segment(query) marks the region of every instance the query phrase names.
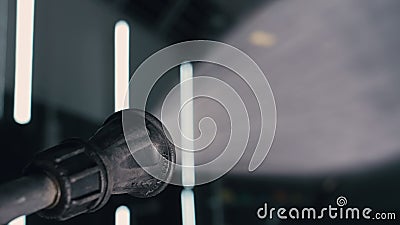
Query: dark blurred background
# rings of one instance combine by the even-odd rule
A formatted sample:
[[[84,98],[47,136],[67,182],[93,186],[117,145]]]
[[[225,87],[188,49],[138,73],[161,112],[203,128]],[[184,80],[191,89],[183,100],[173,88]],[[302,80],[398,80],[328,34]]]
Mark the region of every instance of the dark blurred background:
[[[26,125],[20,125],[13,121],[15,37],[15,1],[0,0],[0,106],[2,113],[0,120],[0,183],[20,176],[23,168],[36,152],[49,147],[69,137],[89,138],[106,117],[114,111],[114,25],[121,19],[127,21],[131,29],[130,66],[131,73],[151,54],[171,44],[191,39],[208,39],[222,41],[238,48],[253,58],[265,73],[274,92],[278,115],[278,122],[275,141],[267,159],[256,172],[247,172],[249,157],[245,156],[231,172],[216,181],[195,188],[197,224],[227,225],[250,224],[398,224],[398,219],[382,221],[372,220],[258,220],[256,212],[266,201],[270,206],[303,207],[324,207],[330,204],[335,205],[337,196],[346,196],[351,206],[368,207],[380,212],[396,212],[399,218],[400,163],[400,0],[325,0],[267,0],[228,1],[224,0],[47,0],[35,0],[32,120]],[[151,199],[137,199],[127,195],[112,197],[109,203],[100,211],[63,222],[49,221],[34,215],[27,217],[27,224],[114,224],[115,209],[121,205],[127,205],[131,211],[131,224],[181,224],[180,187],[170,185],[163,193]],[[161,95],[179,81],[178,70],[171,70],[161,79],[150,97],[149,111],[157,111]],[[202,70],[230,80],[231,74],[223,69],[198,65]]]

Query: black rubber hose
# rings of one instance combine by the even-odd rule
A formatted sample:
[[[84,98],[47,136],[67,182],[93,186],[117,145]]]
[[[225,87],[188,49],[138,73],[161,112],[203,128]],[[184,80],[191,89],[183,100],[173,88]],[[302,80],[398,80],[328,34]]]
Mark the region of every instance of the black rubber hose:
[[[44,175],[38,174],[37,175],[27,176],[11,181],[0,186],[0,224],[5,224],[17,217],[23,215],[27,215],[50,206],[56,201],[57,195],[57,188],[51,179]]]

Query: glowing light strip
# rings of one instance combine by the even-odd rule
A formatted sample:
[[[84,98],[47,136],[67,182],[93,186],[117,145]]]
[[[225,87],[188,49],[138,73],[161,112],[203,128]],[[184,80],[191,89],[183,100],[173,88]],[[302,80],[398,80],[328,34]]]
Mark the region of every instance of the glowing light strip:
[[[181,107],[184,106],[181,111],[181,127],[183,135],[187,138],[181,137],[181,146],[186,149],[192,150],[194,149],[193,140],[194,136],[193,131],[193,83],[192,79],[193,77],[193,67],[191,63],[183,63],[180,68],[180,81],[182,85],[180,87],[180,103]],[[182,165],[182,181],[184,188],[181,193],[182,221],[184,225],[196,225],[195,214],[195,205],[194,194],[192,189],[195,183],[194,152],[185,151],[181,151]]]
[[[130,225],[130,211],[128,207],[125,206],[121,206],[117,208],[115,214],[115,225]]]
[[[115,79],[115,111],[119,111],[125,109],[129,107],[129,96],[128,92],[129,76],[129,36],[130,30],[129,26],[126,21],[120,20],[115,25],[114,53]]]
[[[114,86],[114,96],[115,112],[128,108],[129,108],[129,91],[128,87],[129,83],[129,53],[130,29],[128,24],[126,21],[120,20],[115,24],[114,33]],[[128,207],[124,206],[121,206],[116,209],[115,214],[115,225],[130,225],[130,211]]]
[[[25,225],[26,223],[26,216],[21,216],[13,220],[9,223],[7,224],[10,225]]]
[[[14,119],[17,123],[24,124],[28,123],[31,118],[31,107],[32,85],[32,69],[33,47],[34,25],[34,10],[35,0],[17,0],[16,23],[16,41],[15,64],[15,78],[14,101]]]
[[[183,189],[181,193],[181,201],[182,213],[182,217],[183,225],[194,225],[196,224],[195,211],[195,203],[193,190],[189,189]]]
[[[183,106],[181,113],[181,127],[183,135],[188,138],[181,137],[181,146],[186,149],[194,149],[193,142],[194,137],[193,132],[193,100],[192,102],[193,94],[193,81],[191,80],[193,77],[193,68],[191,63],[186,63],[181,65],[180,70],[180,79],[181,85],[184,81],[184,84],[180,86],[180,94],[181,96],[180,101],[181,107]],[[183,165],[182,174],[182,182],[185,187],[193,187],[195,182],[194,160],[194,156],[193,152],[186,151],[182,151],[181,158],[182,156],[182,167]]]

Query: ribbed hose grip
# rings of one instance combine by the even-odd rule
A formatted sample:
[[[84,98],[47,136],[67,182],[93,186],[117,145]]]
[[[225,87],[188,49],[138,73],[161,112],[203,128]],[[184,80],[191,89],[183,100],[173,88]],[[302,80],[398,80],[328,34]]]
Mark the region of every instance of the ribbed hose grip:
[[[83,213],[96,211],[104,205],[112,194],[121,194],[128,193],[134,196],[144,198],[153,196],[161,192],[168,185],[163,181],[167,181],[172,177],[173,163],[175,159],[175,153],[173,144],[169,142],[168,135],[159,120],[150,114],[140,111],[131,109],[115,113],[107,119],[103,125],[89,141],[82,141],[78,139],[71,139],[38,154],[26,170],[27,174],[39,172],[43,172],[54,181],[58,189],[57,201],[51,206],[38,213],[43,217],[61,220],[65,220]],[[146,157],[146,165],[138,164],[132,154],[137,154]],[[129,126],[122,126],[122,116],[128,118]],[[161,180],[155,178],[147,173],[146,170],[155,172]],[[140,166],[146,166],[145,170]]]
[[[86,143],[77,139],[73,139],[62,142],[63,143],[38,154],[32,164],[25,170],[31,172],[41,171],[47,174],[55,183],[58,189],[58,196],[55,204],[38,213],[45,218],[64,220],[80,214],[96,210],[103,199],[107,184],[106,176],[107,172],[105,168],[90,153],[92,148]]]

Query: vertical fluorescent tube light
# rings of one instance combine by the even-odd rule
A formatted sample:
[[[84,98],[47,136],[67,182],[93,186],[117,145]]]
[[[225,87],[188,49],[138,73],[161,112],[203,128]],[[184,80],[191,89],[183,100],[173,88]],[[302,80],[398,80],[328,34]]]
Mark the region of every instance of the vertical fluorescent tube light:
[[[114,82],[115,100],[115,111],[119,111],[125,109],[129,107],[129,96],[128,92],[129,78],[129,36],[130,30],[129,26],[126,21],[120,20],[115,25],[114,50],[114,61],[115,77]]]
[[[25,216],[21,216],[17,218],[8,223],[8,225],[25,225],[26,223],[26,218]]]
[[[115,213],[115,225],[130,225],[130,211],[128,207],[124,206],[119,206],[121,207],[118,207]]]
[[[195,202],[193,190],[192,190],[195,184],[194,153],[193,137],[194,139],[193,129],[193,67],[191,63],[185,63],[180,66],[180,97],[181,113],[180,117],[182,130],[181,145],[184,149],[181,151],[182,167],[182,181],[184,188],[181,193],[182,221],[184,225],[196,225],[195,212]]]
[[[194,146],[193,145],[193,99],[193,68],[191,63],[185,63],[180,66],[180,80],[181,84],[180,89],[180,103],[182,108],[180,117],[181,119],[182,132],[183,134],[181,138],[181,146],[185,149],[193,150]],[[181,150],[182,166],[183,166],[182,173],[182,180],[184,187],[188,187],[190,188],[194,186],[195,179],[194,162],[194,156],[193,151]]]
[[[196,224],[195,220],[196,221],[195,217],[194,196],[193,190],[184,188],[186,189],[184,189],[182,190],[181,195],[181,197],[182,217],[183,225],[194,225]]]
[[[33,47],[34,23],[34,10],[35,0],[17,0],[16,7],[16,41],[15,64],[15,77],[14,100],[14,120],[20,124],[25,124],[29,122],[31,118],[31,108],[32,86],[32,69]]]
[[[128,24],[125,20],[120,20],[115,24],[114,33],[114,86],[114,96],[115,112],[128,108],[129,108],[129,47],[130,29]],[[130,211],[128,207],[125,206],[121,206],[116,209],[115,216],[115,225],[130,225]]]

